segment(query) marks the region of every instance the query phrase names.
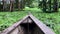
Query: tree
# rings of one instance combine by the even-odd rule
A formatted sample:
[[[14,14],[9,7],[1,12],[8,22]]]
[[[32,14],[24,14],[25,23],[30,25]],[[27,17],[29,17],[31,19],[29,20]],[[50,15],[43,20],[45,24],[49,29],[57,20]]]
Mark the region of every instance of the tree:
[[[58,10],[58,0],[54,0],[53,7],[54,12],[57,12]]]
[[[38,7],[41,8],[42,8],[43,4],[42,5],[43,1],[42,0],[38,0]]]
[[[57,12],[58,10],[58,0],[43,0],[43,12],[50,12],[48,13],[53,12]]]
[[[26,6],[31,7],[33,6],[31,6],[34,0],[26,0],[25,3],[26,1]]]
[[[46,12],[46,0],[43,0],[43,12]]]
[[[6,0],[3,0],[3,11],[6,10]]]
[[[25,8],[25,2],[26,4],[25,0],[21,0],[20,3],[20,10],[24,10],[22,9]]]
[[[18,0],[15,0],[15,4],[16,6],[14,7],[18,8]]]
[[[4,9],[3,8],[2,0],[0,0],[0,10]]]
[[[10,0],[10,11],[12,12],[14,9],[14,0]]]
[[[15,5],[16,3],[16,8],[18,8],[18,10],[23,10],[23,9],[25,6],[25,0],[14,0],[16,1]]]

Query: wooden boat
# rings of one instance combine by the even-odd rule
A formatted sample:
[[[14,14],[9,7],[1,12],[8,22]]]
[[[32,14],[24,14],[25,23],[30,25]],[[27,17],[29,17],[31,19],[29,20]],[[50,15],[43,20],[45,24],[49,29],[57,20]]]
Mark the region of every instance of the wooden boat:
[[[23,19],[18,22],[17,22],[10,27],[4,30],[1,34],[55,34],[52,29],[51,29],[44,24],[39,20],[36,18],[31,14],[28,15],[23,18]]]

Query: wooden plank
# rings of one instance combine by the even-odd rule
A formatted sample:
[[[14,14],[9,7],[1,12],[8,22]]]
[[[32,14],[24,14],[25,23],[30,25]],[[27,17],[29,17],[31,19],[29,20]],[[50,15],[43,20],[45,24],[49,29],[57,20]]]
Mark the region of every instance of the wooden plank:
[[[44,22],[42,22],[36,18],[31,14],[29,15],[31,18],[40,29],[46,34],[55,34],[52,29],[51,29],[44,24],[42,23]]]
[[[0,32],[1,34],[1,30]]]
[[[28,18],[23,21],[22,24],[24,23],[28,23],[26,22],[31,23],[34,21],[32,20],[28,17]]]
[[[17,22],[10,27],[6,29],[4,31],[3,30],[1,34],[7,34],[19,26],[21,22],[22,23],[28,16],[29,15],[26,16],[21,20],[18,22]]]
[[[18,34],[19,31],[17,27],[16,29],[9,33],[10,34]]]

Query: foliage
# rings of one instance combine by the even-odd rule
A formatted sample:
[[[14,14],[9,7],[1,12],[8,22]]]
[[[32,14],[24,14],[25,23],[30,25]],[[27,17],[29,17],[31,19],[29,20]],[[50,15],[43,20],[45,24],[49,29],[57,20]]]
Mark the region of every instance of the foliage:
[[[22,12],[24,11],[18,12],[20,11],[16,11],[14,12],[0,12],[0,31],[5,29],[6,28],[10,26],[14,23],[21,19],[22,17],[23,19],[23,15],[24,17],[27,13]]]
[[[58,0],[43,0],[39,2],[39,6],[37,6],[43,8],[43,10],[42,8],[43,12],[51,13],[52,12],[57,12],[58,10]]]

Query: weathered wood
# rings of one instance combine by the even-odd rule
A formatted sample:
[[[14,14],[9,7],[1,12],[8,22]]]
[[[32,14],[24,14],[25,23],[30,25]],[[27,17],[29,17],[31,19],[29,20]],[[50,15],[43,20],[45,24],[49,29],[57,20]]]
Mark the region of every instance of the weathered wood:
[[[27,23],[27,21],[30,23],[34,22],[30,19],[28,17],[27,19],[23,21],[23,23]]]
[[[17,22],[10,27],[4,30],[4,32],[3,30],[1,34],[7,34],[19,26],[28,16],[25,17],[21,20],[18,22]]]
[[[16,29],[9,33],[7,34],[18,34],[19,31],[17,27]]]
[[[8,28],[4,30],[1,34],[56,34],[52,31],[54,30],[52,30],[40,21],[31,14],[28,15],[24,18],[18,22],[15,23],[15,24]],[[25,22],[25,23],[24,24],[24,22]],[[29,23],[30,22],[32,23]]]
[[[0,32],[1,34],[1,30]]]
[[[40,21],[32,15],[30,15],[31,18],[41,30],[46,34],[55,34],[52,30]]]

